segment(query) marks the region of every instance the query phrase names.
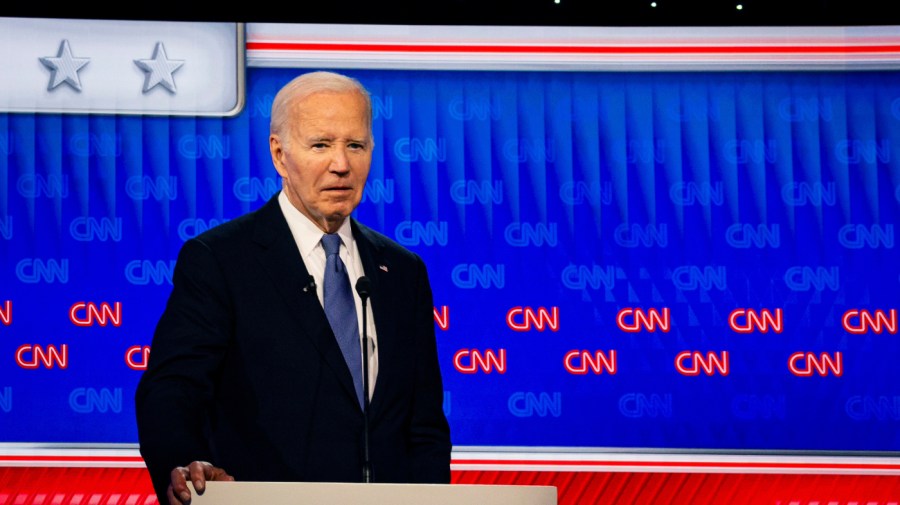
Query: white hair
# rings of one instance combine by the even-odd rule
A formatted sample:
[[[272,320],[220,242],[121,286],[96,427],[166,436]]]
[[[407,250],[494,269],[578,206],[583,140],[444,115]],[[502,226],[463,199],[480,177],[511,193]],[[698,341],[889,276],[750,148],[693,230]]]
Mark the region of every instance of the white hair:
[[[338,93],[358,93],[364,99],[369,133],[371,138],[372,118],[372,108],[370,95],[363,85],[355,79],[338,73],[322,71],[303,74],[295,78],[281,88],[274,98],[271,111],[270,128],[270,134],[280,135],[283,144],[288,144],[290,136],[285,130],[290,128],[290,118],[292,106],[296,103],[314,94],[323,92]]]

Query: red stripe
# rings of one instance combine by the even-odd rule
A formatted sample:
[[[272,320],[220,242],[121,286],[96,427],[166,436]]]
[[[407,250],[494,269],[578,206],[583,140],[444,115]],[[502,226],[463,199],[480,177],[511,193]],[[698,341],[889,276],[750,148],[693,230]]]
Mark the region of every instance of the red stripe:
[[[900,476],[865,476],[784,474],[772,475],[728,473],[663,473],[568,471],[466,471],[452,471],[452,483],[457,484],[547,485],[558,487],[558,505],[651,505],[665,503],[675,505],[716,505],[799,504],[873,504],[884,505],[895,503],[900,495]],[[34,468],[0,467],[0,505],[34,504],[83,505],[90,503],[109,505],[157,505],[149,476],[144,468]]]
[[[93,462],[106,462],[110,461],[127,462],[143,462],[143,458],[139,456],[71,456],[57,455],[53,456],[45,455],[0,455],[0,461],[70,461]]]
[[[725,468],[765,468],[788,469],[817,469],[900,470],[900,464],[860,463],[801,463],[779,462],[709,462],[687,461],[683,462],[663,461],[596,461],[574,460],[472,460],[452,460],[453,465],[532,466],[605,466],[618,467]],[[0,455],[0,461],[85,462],[144,462],[140,456],[111,456],[17,455]]]
[[[616,466],[663,467],[686,467],[709,468],[717,467],[734,468],[766,468],[799,469],[809,468],[818,469],[835,469],[900,470],[900,464],[832,463],[811,463],[747,462],[702,462],[690,461],[682,462],[660,461],[585,461],[581,460],[573,461],[548,460],[544,461],[536,460],[453,460],[452,464],[456,465],[543,466]]]
[[[304,51],[390,52],[400,52],[417,53],[421,52],[438,53],[540,53],[611,54],[788,54],[794,53],[811,54],[886,53],[900,53],[900,45],[766,46],[558,46],[536,45],[430,45],[380,44],[311,43],[279,42],[251,42],[246,43],[247,50]]]

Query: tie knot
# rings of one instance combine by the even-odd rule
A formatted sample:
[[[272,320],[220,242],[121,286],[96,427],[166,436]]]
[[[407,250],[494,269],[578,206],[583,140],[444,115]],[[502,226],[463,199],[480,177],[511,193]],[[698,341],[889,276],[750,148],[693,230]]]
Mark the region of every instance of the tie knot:
[[[341,242],[341,237],[337,234],[324,234],[321,240],[322,244],[327,256],[334,254],[338,254]]]

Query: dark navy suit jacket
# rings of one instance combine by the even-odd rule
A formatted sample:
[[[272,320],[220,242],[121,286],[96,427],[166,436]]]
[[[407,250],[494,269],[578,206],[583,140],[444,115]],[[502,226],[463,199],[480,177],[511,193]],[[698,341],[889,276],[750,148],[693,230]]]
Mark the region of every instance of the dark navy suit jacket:
[[[243,481],[309,481],[360,482],[362,475],[363,415],[355,395],[349,371],[314,290],[304,291],[309,275],[275,196],[258,210],[224,224],[184,243],[173,274],[173,291],[154,334],[148,367],[137,388],[136,407],[140,448],[162,504],[172,468],[205,459]],[[379,369],[370,409],[370,451],[375,482],[449,482],[450,434],[442,408],[443,394],[435,340],[431,289],[422,259],[380,234],[352,220],[352,230],[366,275],[372,280],[372,306],[377,330]]]

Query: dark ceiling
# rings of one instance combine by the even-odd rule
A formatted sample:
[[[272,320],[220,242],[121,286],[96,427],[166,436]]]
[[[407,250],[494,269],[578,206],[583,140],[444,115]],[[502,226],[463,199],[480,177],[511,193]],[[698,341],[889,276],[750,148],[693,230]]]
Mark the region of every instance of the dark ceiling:
[[[280,22],[443,25],[608,26],[786,26],[900,25],[900,9],[892,8],[892,2],[880,0],[654,0],[625,0],[614,2],[607,0],[539,0],[410,0],[384,1],[336,0],[281,2],[239,3],[242,8],[228,7],[223,3],[163,0],[151,2],[121,2],[102,7],[73,2],[48,9],[44,3],[13,0],[0,7],[0,16],[24,17],[73,17],[77,18]]]

